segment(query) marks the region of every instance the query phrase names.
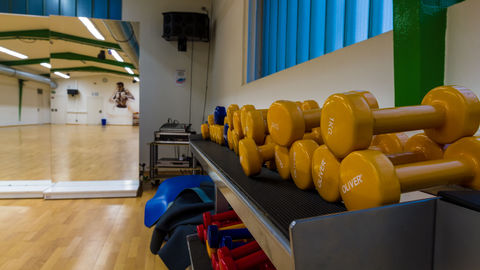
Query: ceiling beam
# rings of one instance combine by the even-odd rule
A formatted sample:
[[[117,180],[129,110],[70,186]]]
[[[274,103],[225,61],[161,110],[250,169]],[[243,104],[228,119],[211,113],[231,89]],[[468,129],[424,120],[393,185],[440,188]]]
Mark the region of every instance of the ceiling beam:
[[[84,61],[89,61],[110,65],[122,67],[129,67],[133,69],[136,69],[133,64],[124,62],[120,62],[115,60],[101,59],[92,56],[80,54],[69,52],[65,52],[61,53],[51,53],[50,56],[51,59],[75,60]]]
[[[40,29],[36,30],[10,31],[0,32],[0,40],[19,39],[47,40],[53,39],[62,40],[66,41],[85,45],[98,47],[106,49],[114,49],[120,51],[122,50],[119,45],[115,43],[86,38],[68,34],[52,31],[45,29]]]
[[[22,60],[4,61],[0,62],[0,64],[9,66],[30,65],[39,64],[44,62],[49,63],[51,58],[52,59],[74,60],[83,61],[88,61],[115,66],[122,67],[129,67],[133,69],[136,69],[133,64],[124,62],[119,62],[115,60],[101,59],[92,56],[80,54],[69,52],[65,52],[63,53],[52,53],[49,58],[44,58],[26,59]]]
[[[1,61],[0,64],[8,66],[30,65],[31,65],[43,63],[48,63],[50,62],[50,58],[37,58],[35,59],[27,59],[21,60],[5,61]]]
[[[110,73],[119,75],[126,76],[133,78],[135,76],[140,76],[137,74],[128,74],[130,73],[120,71],[109,69],[93,66],[87,66],[85,67],[75,67],[57,68],[53,68],[52,67],[51,72],[57,72],[55,71],[64,72],[97,72]]]

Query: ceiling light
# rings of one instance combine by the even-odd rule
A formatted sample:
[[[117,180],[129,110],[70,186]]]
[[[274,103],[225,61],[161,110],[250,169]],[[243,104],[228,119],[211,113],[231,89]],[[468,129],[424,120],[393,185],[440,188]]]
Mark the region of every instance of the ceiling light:
[[[132,69],[128,67],[125,67],[125,69],[128,73],[133,75],[134,73]]]
[[[49,69],[51,69],[51,64],[47,63],[41,63],[40,65]]]
[[[87,28],[94,37],[99,40],[105,40],[105,38],[103,36],[90,20],[86,17],[79,17],[79,19]]]
[[[137,83],[138,82],[141,81],[138,79],[140,78],[135,76],[134,79]]]
[[[120,62],[124,62],[124,59],[120,56],[116,50],[112,49],[110,49],[110,51],[112,55],[116,60]]]
[[[29,57],[25,55],[11,50],[4,47],[0,46],[0,52],[2,52],[21,59],[26,59]]]
[[[63,78],[68,79],[71,77],[63,73],[56,71],[58,72],[54,72],[54,74]]]

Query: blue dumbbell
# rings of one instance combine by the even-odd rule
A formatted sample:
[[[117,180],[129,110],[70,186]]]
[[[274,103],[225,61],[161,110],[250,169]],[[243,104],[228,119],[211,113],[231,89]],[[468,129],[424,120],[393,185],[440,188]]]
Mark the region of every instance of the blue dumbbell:
[[[220,248],[222,247],[226,247],[231,250],[232,249],[245,245],[248,242],[244,241],[236,241],[234,242],[232,238],[229,236],[224,236],[220,244]]]
[[[227,137],[228,133],[229,125],[227,124],[225,124],[224,127],[223,135],[225,143],[227,148],[229,147],[228,136]]]
[[[213,225],[209,225],[211,226],[208,226],[207,235],[209,246],[212,248],[218,248],[223,237],[227,236],[231,237],[232,240],[243,239],[249,239],[253,238],[248,229],[244,228],[240,229],[236,229],[224,230],[220,231],[217,226]]]
[[[214,114],[214,120],[215,124],[220,125],[224,125],[224,119],[226,116],[226,111],[225,107],[221,106],[217,106],[215,109]]]

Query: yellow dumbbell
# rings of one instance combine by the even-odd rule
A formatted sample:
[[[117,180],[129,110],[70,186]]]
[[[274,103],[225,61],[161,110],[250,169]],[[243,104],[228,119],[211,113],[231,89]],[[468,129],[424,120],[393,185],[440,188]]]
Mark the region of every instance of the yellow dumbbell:
[[[244,137],[244,133],[242,128],[241,119],[241,111],[239,110],[233,112],[233,129],[237,134],[239,139],[241,139]]]
[[[212,114],[210,115],[208,115],[208,123],[210,126],[215,124],[214,119],[214,115]]]
[[[286,180],[290,179],[290,165],[289,148],[282,146],[276,145],[275,148],[275,161],[276,169],[282,179]]]
[[[302,111],[301,107],[296,103],[291,101],[280,100],[273,103],[269,108],[267,116],[268,129],[273,138],[276,143],[282,146],[289,146],[294,142],[303,138],[305,132],[309,131],[313,128],[320,126],[321,109],[317,108],[310,110]],[[344,94],[346,95],[359,95],[368,104],[373,107],[378,107],[378,104],[371,93],[364,91],[352,91]]]
[[[474,135],[480,124],[480,102],[474,93],[468,89],[456,86],[440,86],[429,91],[422,101],[422,105],[380,109],[371,109],[365,100],[356,95],[334,94],[327,99],[322,110],[321,122],[322,136],[329,149],[338,157],[344,157],[353,151],[368,148],[373,135],[386,133],[424,129],[428,137],[440,144],[451,143],[462,137]]]
[[[207,124],[202,124],[201,126],[201,130],[202,138],[205,140],[209,139],[210,137],[209,125]]]
[[[257,146],[254,140],[250,138],[245,138],[239,141],[239,151],[240,163],[244,172],[247,176],[258,175],[261,171],[262,165],[267,161],[275,159],[274,158],[275,143],[270,143],[261,146]]]
[[[387,156],[378,151],[372,150],[367,150],[352,152],[342,162],[340,168],[340,188],[342,199],[349,210],[369,208],[399,202],[401,192],[407,192],[444,184],[460,184],[478,190],[480,189],[480,139],[475,137],[465,137],[452,144],[446,149],[443,159],[419,162],[402,165],[394,165]]]
[[[237,154],[238,156],[238,145],[240,140],[239,136],[237,132],[238,131],[234,129],[231,134],[232,140],[232,147],[236,155]]]
[[[275,157],[273,160],[269,160],[265,162],[265,167],[271,170],[276,170]],[[267,135],[265,139],[265,140],[264,144],[266,145],[272,143],[274,143],[273,140],[270,135]]]
[[[278,168],[277,169],[282,179],[288,179],[290,174],[289,160],[288,149],[282,147],[278,147],[268,135],[263,146],[257,146],[252,138],[245,138],[239,141],[238,148],[240,158],[240,162],[245,174],[249,176],[260,174],[262,165],[265,163],[267,168],[272,169]]]
[[[233,145],[233,140],[232,136],[233,130],[234,129],[230,128],[227,131],[227,133],[228,147],[230,150],[234,150]]]
[[[243,129],[246,137],[251,138],[259,145],[263,144],[266,135],[269,134],[268,127],[267,118],[267,114],[268,110],[250,110],[244,113],[246,119],[241,123],[244,124]],[[296,101],[296,105],[303,111],[306,111],[320,108],[317,102],[313,100],[307,100],[303,102]],[[318,139],[318,135],[322,133],[318,132],[318,134],[312,134],[312,138]]]
[[[313,152],[320,146],[313,140],[307,140],[299,140],[293,143],[289,151],[290,174],[296,186],[300,189],[304,190],[314,188],[311,171]]]
[[[302,102],[297,102],[297,105],[300,106],[301,110],[303,111],[307,111],[315,109],[320,109],[320,107],[318,103],[314,100],[306,100]]]
[[[324,144],[323,143],[323,139],[321,135],[321,131],[320,127],[315,127],[317,128],[312,128],[312,131],[310,132],[305,133],[303,137],[304,141],[306,139],[310,139],[315,141],[316,142],[320,145]]]
[[[267,116],[267,110],[250,110],[245,113],[245,120],[244,133],[245,137],[253,139],[257,145],[263,144],[267,133],[268,135],[268,130],[266,122]]]
[[[226,122],[229,126],[229,127],[233,129],[233,113],[236,111],[240,110],[239,106],[236,104],[232,104],[228,106],[226,113]]]
[[[223,125],[215,125],[217,124],[210,126],[210,129],[212,140],[217,143],[221,145],[224,145],[225,141],[224,143],[223,131],[224,127]]]
[[[440,159],[443,155],[442,146],[437,144],[431,140],[423,133],[415,135],[410,138],[403,145],[403,137],[406,135],[402,133],[396,134],[384,134],[378,137],[377,141],[384,149],[373,146],[371,149],[377,149],[387,155],[393,164],[402,164],[426,160]],[[326,145],[321,145],[314,153],[312,160],[312,175],[314,184],[316,189],[324,200],[331,202],[339,201],[341,197],[339,189],[340,177],[340,171],[339,173],[341,159],[336,158]],[[401,144],[401,148],[396,148]],[[379,141],[383,138],[385,141]]]

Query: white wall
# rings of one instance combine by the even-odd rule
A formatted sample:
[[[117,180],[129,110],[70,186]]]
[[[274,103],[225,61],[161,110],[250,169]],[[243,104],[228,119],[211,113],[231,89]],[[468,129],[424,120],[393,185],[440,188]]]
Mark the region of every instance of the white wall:
[[[22,111],[20,122],[18,117],[19,99],[19,90],[18,79],[11,77],[0,75],[0,126],[22,125],[41,124],[50,123],[50,88],[48,85],[27,81],[24,82],[22,103]],[[37,89],[42,89],[43,91],[42,95],[37,94]]]
[[[214,38],[212,45],[207,108],[206,114],[211,114],[216,105],[227,105],[233,103],[242,104],[252,104],[260,108],[268,108],[272,102],[279,99],[298,100],[312,99],[316,100],[321,104],[331,93],[353,90],[369,90],[375,95],[382,107],[394,105],[393,54],[393,33],[389,32],[301,64],[247,84],[243,84],[244,30],[244,1],[214,1],[213,12]]]
[[[476,0],[468,0],[448,8],[447,17],[446,50],[445,75],[445,83],[461,85],[471,89],[480,97],[480,16],[480,1]]]
[[[189,41],[187,52],[177,52],[177,42],[167,42],[161,37],[163,32],[163,19],[162,12],[175,11],[201,12],[202,5],[210,10],[210,0],[123,0],[122,10],[123,14],[123,20],[140,22],[140,71],[141,77],[140,106],[140,162],[148,163],[149,151],[147,143],[153,141],[153,132],[170,118],[176,119],[182,122],[188,122],[189,116],[189,103],[190,91],[189,86],[191,73],[190,68],[192,48]],[[204,95],[206,80],[206,70],[208,54],[208,43],[196,42],[194,46],[193,68],[192,123],[198,132],[202,119]],[[184,88],[175,86],[175,73],[176,69],[183,69],[187,71],[187,80]]]
[[[108,124],[117,125],[132,125],[132,112],[138,112],[140,96],[138,83],[132,83],[132,80],[123,77],[119,77],[105,74],[105,75],[90,76],[71,79],[61,79],[57,80],[58,86],[54,95],[66,95],[68,89],[79,89],[79,94],[73,97],[68,95],[67,104],[67,124],[87,124],[87,104],[89,97],[98,96],[103,99],[103,112],[102,117],[106,118]],[[116,108],[110,100],[116,87],[116,82],[123,82],[125,87],[133,94],[135,100],[128,102],[129,109],[123,109]]]

